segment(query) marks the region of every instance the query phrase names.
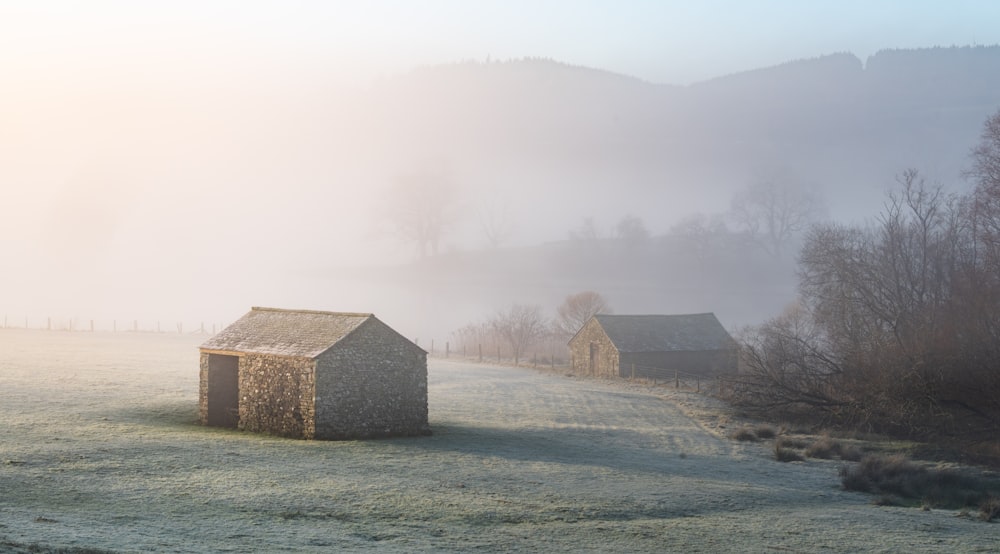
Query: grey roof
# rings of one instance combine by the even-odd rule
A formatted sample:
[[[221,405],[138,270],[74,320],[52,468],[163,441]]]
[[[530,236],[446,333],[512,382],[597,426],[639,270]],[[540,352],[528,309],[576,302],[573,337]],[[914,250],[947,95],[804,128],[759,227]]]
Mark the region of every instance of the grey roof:
[[[327,350],[374,316],[369,313],[345,313],[253,307],[250,312],[201,345],[201,349],[313,358]]]
[[[735,348],[734,341],[712,312],[697,314],[667,315],[610,315],[602,314],[594,316],[619,352],[705,351]]]

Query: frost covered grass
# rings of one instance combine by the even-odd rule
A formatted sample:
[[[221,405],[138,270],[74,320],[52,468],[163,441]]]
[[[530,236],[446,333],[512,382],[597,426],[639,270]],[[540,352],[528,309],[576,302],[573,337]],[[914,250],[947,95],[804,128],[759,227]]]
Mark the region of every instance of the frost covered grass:
[[[734,443],[711,425],[715,401],[696,394],[636,384],[570,378],[528,370],[431,361],[429,383],[432,436],[369,441],[307,442],[196,426],[199,336],[0,331],[0,552],[318,552],[341,551],[436,552],[462,551],[689,552],[792,550],[937,552],[999,549],[1000,540],[990,524],[944,512],[873,507],[865,495],[840,490],[836,462],[814,460],[799,464],[778,464],[763,443]]]

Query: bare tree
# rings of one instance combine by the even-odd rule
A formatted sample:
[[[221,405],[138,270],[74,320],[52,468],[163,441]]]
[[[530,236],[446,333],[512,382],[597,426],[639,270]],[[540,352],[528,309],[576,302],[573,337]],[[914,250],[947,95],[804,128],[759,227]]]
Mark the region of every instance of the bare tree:
[[[649,233],[644,223],[641,218],[630,214],[623,217],[616,225],[614,231],[614,237],[628,246],[633,247],[641,245],[648,241],[649,237]]]
[[[457,218],[455,211],[456,199],[456,188],[450,173],[442,169],[425,169],[411,173],[398,176],[390,189],[386,203],[388,211],[387,216],[394,229],[394,233],[402,241],[415,245],[418,255],[422,259],[438,253],[441,239]]]
[[[981,137],[981,141],[972,151],[972,167],[966,172],[966,176],[971,178],[979,188],[989,191],[1000,197],[1000,110],[985,121]]]
[[[509,239],[513,230],[513,226],[508,203],[504,201],[503,202],[494,200],[484,205],[479,211],[480,224],[483,232],[488,244],[491,248],[497,248]]]
[[[681,238],[692,250],[702,267],[712,250],[719,247],[724,241],[729,233],[722,215],[695,214],[684,218],[670,229],[671,233]]]
[[[602,236],[593,217],[589,216],[584,218],[579,227],[570,231],[569,236],[571,240],[582,243],[594,243],[600,240]]]
[[[491,320],[491,324],[499,336],[510,345],[515,365],[517,365],[523,353],[547,333],[547,324],[540,307],[534,305],[530,306],[513,303],[507,310],[497,312]]]
[[[931,430],[997,432],[1000,415],[1000,378],[994,369],[1000,358],[1000,290],[988,267],[978,262],[975,234],[966,214],[969,204],[927,183],[910,169],[899,176],[899,189],[889,195],[881,216],[867,227],[824,224],[810,229],[800,256],[801,309],[757,328],[744,339],[744,364],[752,377],[743,390],[744,400],[751,405],[819,410],[842,423],[871,425],[885,430],[918,434]]]
[[[584,291],[566,297],[564,301],[557,309],[558,316],[555,325],[556,331],[565,337],[569,337],[577,333],[581,327],[595,315],[605,313],[612,313],[612,309],[604,298],[599,293],[592,291]]]
[[[780,258],[787,246],[824,212],[823,203],[818,193],[786,177],[772,177],[758,180],[734,196],[732,202],[730,215],[739,230],[746,233],[753,241],[773,257]]]

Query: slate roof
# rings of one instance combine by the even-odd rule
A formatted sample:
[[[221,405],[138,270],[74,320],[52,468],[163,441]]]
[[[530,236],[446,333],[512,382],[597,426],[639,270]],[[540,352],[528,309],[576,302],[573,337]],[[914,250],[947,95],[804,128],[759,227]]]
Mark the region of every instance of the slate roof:
[[[666,315],[618,315],[602,314],[594,316],[619,352],[705,351],[731,349],[735,347],[735,343],[713,313]]]
[[[374,319],[374,315],[369,313],[345,313],[253,307],[250,312],[201,345],[200,349],[236,352],[314,358],[327,350],[352,332],[369,319]]]

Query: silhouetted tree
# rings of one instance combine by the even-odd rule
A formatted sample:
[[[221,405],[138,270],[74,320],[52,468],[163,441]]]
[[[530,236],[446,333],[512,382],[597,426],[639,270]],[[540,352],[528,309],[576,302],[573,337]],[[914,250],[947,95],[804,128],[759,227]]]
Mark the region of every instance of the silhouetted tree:
[[[785,177],[772,177],[757,181],[735,195],[732,201],[730,214],[739,231],[745,232],[750,238],[770,255],[776,258],[781,257],[786,247],[823,213],[823,203],[818,193]]]
[[[546,334],[548,328],[546,320],[539,306],[522,305],[514,303],[508,309],[497,312],[491,320],[491,324],[498,334],[510,347],[515,366],[519,363],[520,358],[523,353]]]
[[[421,259],[438,253],[441,239],[457,217],[455,212],[456,198],[456,188],[450,173],[442,169],[424,169],[411,173],[398,176],[389,191],[386,203],[388,210],[387,216],[397,237],[405,242],[414,244]]]
[[[631,247],[637,246],[646,242],[649,238],[649,233],[642,219],[633,215],[626,215],[616,224],[613,237]]]
[[[592,291],[584,291],[566,297],[564,301],[557,309],[558,316],[555,322],[555,330],[565,337],[570,337],[577,333],[588,320],[595,315],[612,313],[612,309],[605,299],[599,293]]]
[[[513,226],[508,204],[495,199],[482,207],[479,214],[481,227],[488,244],[492,248],[497,248],[503,243],[508,240],[513,229]]]
[[[599,241],[602,237],[594,218],[590,216],[584,218],[579,227],[570,231],[569,236],[571,240],[583,243],[593,243]]]

